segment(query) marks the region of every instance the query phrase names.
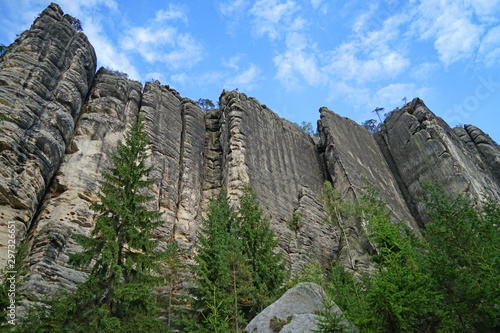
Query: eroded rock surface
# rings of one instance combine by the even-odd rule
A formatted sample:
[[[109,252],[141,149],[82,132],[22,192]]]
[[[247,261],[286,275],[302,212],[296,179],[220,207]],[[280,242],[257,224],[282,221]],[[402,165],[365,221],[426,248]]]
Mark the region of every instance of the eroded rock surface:
[[[64,152],[72,137],[75,124],[80,115],[81,107],[94,77],[96,62],[94,50],[83,33],[75,31],[57,4],[51,4],[35,21],[29,30],[25,31],[13,44],[10,51],[0,63],[0,103],[1,111],[8,119],[0,124],[0,203],[2,207],[0,215],[0,244],[6,244],[7,221],[16,221],[18,239],[22,239],[30,225],[48,186],[57,171],[64,156]],[[4,267],[5,247],[0,247],[0,267]]]
[[[266,215],[270,218],[271,226],[280,240],[279,245],[292,271],[298,270],[303,264],[315,259],[325,261],[333,259],[338,249],[338,242],[328,226],[323,224],[324,213],[320,199],[322,186],[325,178],[319,154],[314,140],[296,125],[278,116],[264,105],[242,93],[224,91],[219,99],[220,111],[218,122],[220,128],[218,138],[222,155],[220,159],[221,171],[220,181],[233,203],[237,205],[237,199],[245,185],[251,185]],[[305,227],[296,232],[290,228],[289,222],[294,212],[302,212]]]
[[[326,108],[320,108],[321,119],[318,124],[322,148],[324,152],[327,170],[333,186],[339,193],[342,198],[349,200],[353,200],[360,197],[364,192],[363,188],[370,184],[380,191],[380,197],[388,203],[388,208],[392,210],[395,221],[403,220],[414,230],[418,232],[418,226],[409,210],[406,202],[384,156],[372,134],[360,125],[349,119],[338,115]],[[373,250],[365,236],[364,224],[357,225],[347,220],[338,220],[338,228],[343,234],[345,249],[341,259],[344,265],[354,270],[368,268],[370,255]]]
[[[163,213],[162,219],[166,221],[157,231],[157,237],[165,242],[175,239],[185,248],[189,249],[196,238],[197,227],[201,220],[200,212],[202,167],[205,138],[205,115],[196,103],[189,99],[183,98],[174,90],[157,82],[153,83],[148,82],[144,89],[141,110],[147,119],[146,130],[151,140],[151,146],[152,150],[151,163],[153,167],[150,177],[157,179],[156,183],[150,188],[157,199],[157,208]]]
[[[38,216],[29,235],[31,249],[26,264],[28,271],[28,278],[25,292],[28,297],[54,294],[59,288],[70,290],[75,287],[75,283],[84,281],[86,273],[68,266],[68,254],[81,251],[81,247],[71,237],[71,233],[82,234],[89,236],[95,224],[95,212],[90,209],[90,205],[98,200],[98,182],[101,178],[102,171],[112,166],[111,157],[117,146],[119,140],[123,141],[125,133],[137,115],[141,98],[141,85],[116,76],[102,67],[98,72],[73,138],[67,150],[62,164],[49,191],[44,200]]]
[[[498,187],[495,182],[481,166],[477,164],[478,154],[468,147],[467,140],[462,139],[440,118],[430,111],[420,99],[416,98],[402,109],[392,112],[385,121],[386,132],[384,138],[398,171],[416,206],[421,215],[425,216],[424,207],[418,198],[422,196],[421,188],[424,181],[436,181],[443,184],[444,188],[448,193],[463,194],[477,202],[481,200],[485,193],[498,198]],[[477,135],[477,143],[481,145],[485,136]],[[489,168],[488,163],[495,164],[494,157],[492,161],[483,163]],[[481,159],[488,161],[488,157],[484,157],[479,153]],[[488,145],[495,148],[489,141]],[[475,132],[471,129],[471,133]]]

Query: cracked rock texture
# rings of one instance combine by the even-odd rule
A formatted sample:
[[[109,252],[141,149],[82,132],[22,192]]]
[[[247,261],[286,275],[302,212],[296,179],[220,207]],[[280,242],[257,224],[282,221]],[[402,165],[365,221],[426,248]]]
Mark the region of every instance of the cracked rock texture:
[[[495,180],[500,153],[497,145],[483,133],[473,126],[466,126],[465,130],[452,130],[442,119],[438,117],[427,108],[421,99],[416,98],[403,108],[392,112],[385,121],[385,132],[383,136],[383,142],[387,147],[403,183],[399,185],[406,189],[420,216],[425,216],[423,204],[417,199],[422,195],[420,188],[425,181],[436,181],[442,183],[448,193],[458,194],[462,193],[477,203],[484,198],[484,193],[500,199],[498,184]]]
[[[427,179],[441,181],[449,193],[464,193],[479,202],[484,193],[500,198],[500,147],[475,126],[452,129],[432,112],[417,98],[387,118],[382,131],[373,135],[361,126],[324,108],[320,108],[319,139],[306,134],[295,124],[281,118],[254,98],[235,91],[222,91],[218,108],[203,112],[196,103],[159,82],[149,82],[144,86],[102,68],[94,76],[96,60],[94,51],[83,33],[75,31],[56,4],[51,4],[29,29],[21,35],[0,63],[0,111],[8,117],[0,126],[0,269],[5,266],[7,250],[7,225],[10,220],[16,222],[18,238],[29,240],[30,252],[24,263],[27,269],[26,296],[33,297],[54,293],[60,289],[71,290],[87,273],[68,267],[68,254],[81,250],[71,237],[71,233],[89,234],[95,223],[95,213],[88,207],[97,200],[98,183],[102,171],[109,167],[113,151],[139,111],[145,115],[151,150],[149,162],[153,168],[150,177],[158,180],[148,190],[155,200],[147,204],[163,213],[164,224],[155,231],[161,245],[174,240],[189,252],[197,240],[197,233],[210,201],[225,191],[235,206],[246,184],[251,185],[279,241],[278,250],[282,252],[292,274],[299,272],[304,265],[313,260],[326,263],[336,259],[353,269],[369,269],[369,258],[374,249],[363,236],[366,225],[332,225],[325,223],[326,215],[321,197],[323,182],[328,179],[344,198],[354,199],[361,196],[366,179],[376,187],[393,212],[395,221],[402,219],[417,232],[425,224],[425,213],[418,200],[422,183]],[[302,223],[294,226],[290,222],[293,215],[300,214]],[[347,237],[351,245],[346,257],[342,239]]]
[[[40,296],[54,294],[59,288],[72,289],[75,283],[84,281],[85,273],[68,266],[68,254],[80,251],[81,247],[70,237],[72,232],[89,236],[94,225],[95,213],[88,207],[97,200],[98,182],[101,178],[101,172],[112,165],[111,156],[119,140],[123,140],[126,131],[137,115],[141,96],[141,85],[116,76],[102,67],[98,72],[74,134],[63,161],[41,207],[40,212],[28,236],[31,244],[31,249],[26,263],[28,270],[28,279],[25,286],[27,296]]]
[[[2,208],[0,215],[0,244],[6,244],[7,226],[8,221],[15,221],[18,239],[23,239],[30,226],[41,201],[64,156],[65,149],[72,137],[74,128],[95,73],[96,59],[94,50],[84,34],[75,30],[57,5],[51,4],[35,21],[30,29],[24,32],[11,46],[12,51],[8,53],[0,63],[0,104],[1,112],[8,117],[0,126],[0,204]],[[6,256],[5,247],[0,247],[0,266],[4,265]]]

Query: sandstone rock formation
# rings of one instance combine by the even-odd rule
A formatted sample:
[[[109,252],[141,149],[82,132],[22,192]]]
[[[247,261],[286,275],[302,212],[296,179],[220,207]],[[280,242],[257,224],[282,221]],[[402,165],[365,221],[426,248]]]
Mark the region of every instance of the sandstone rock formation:
[[[409,199],[416,208],[420,216],[424,216],[424,206],[418,199],[422,194],[420,189],[425,180],[441,182],[447,192],[457,194],[461,193],[466,195],[477,202],[481,201],[486,193],[500,199],[500,194],[498,184],[491,175],[498,162],[498,146],[470,126],[466,134],[460,132],[462,139],[440,118],[434,115],[418,97],[403,108],[392,112],[385,121],[385,130],[382,135],[384,140],[378,140],[382,145],[386,145],[401,181],[400,185],[409,195]],[[479,159],[483,161],[482,165],[477,163]],[[484,152],[478,154],[479,148]],[[468,135],[472,141],[468,140]]]
[[[364,237],[362,225],[333,226],[326,223],[321,194],[323,182],[329,179],[344,198],[354,199],[360,196],[366,179],[380,190],[397,220],[403,220],[417,232],[425,224],[425,213],[419,201],[421,183],[427,179],[442,181],[450,193],[464,193],[479,202],[485,192],[500,199],[500,147],[485,134],[472,125],[452,130],[417,98],[388,117],[381,132],[373,135],[361,126],[324,108],[320,109],[319,140],[305,133],[295,124],[281,118],[255,99],[234,91],[222,91],[218,108],[203,112],[192,100],[182,97],[173,88],[149,81],[144,87],[101,68],[94,77],[96,60],[94,51],[83,33],[76,32],[57,5],[51,4],[13,46],[12,50],[0,63],[0,108],[9,117],[0,126],[0,269],[5,265],[8,221],[16,221],[19,240],[26,238],[30,244],[30,251],[25,263],[27,270],[26,295],[32,297],[72,288],[85,277],[85,273],[67,266],[68,254],[80,250],[70,233],[90,234],[95,222],[94,212],[88,208],[96,199],[101,171],[110,165],[111,153],[139,111],[145,115],[151,150],[149,162],[153,167],[150,176],[158,181],[147,190],[156,198],[150,205],[163,213],[164,224],[155,232],[162,245],[174,239],[189,252],[196,241],[198,228],[207,211],[209,201],[225,191],[236,206],[244,185],[251,185],[279,240],[279,246],[293,275],[305,264],[316,259],[323,263],[342,258],[341,233],[347,230],[353,246],[350,250],[352,269],[367,269],[372,249]],[[303,222],[292,227],[290,219],[299,213]]]
[[[29,228],[41,201],[64,156],[64,152],[73,135],[74,127],[80,115],[81,108],[93,79],[95,71],[96,61],[94,50],[84,34],[75,30],[57,5],[51,4],[35,21],[30,30],[25,31],[11,46],[11,50],[0,63],[0,106],[7,119],[0,127],[0,204],[2,205],[0,227],[0,244],[6,244],[7,221],[15,221],[18,239],[22,239]],[[6,256],[5,247],[0,247],[0,266],[3,266]]]
[[[262,311],[248,324],[244,331],[246,333],[269,333],[278,332],[282,333],[303,332],[310,332],[317,329],[318,312],[325,313],[326,310],[324,306],[326,301],[325,293],[321,286],[314,283],[301,283],[287,291],[282,297]],[[340,324],[346,326],[346,330],[357,331],[346,320],[342,320]],[[333,304],[330,311],[342,315],[342,310]]]
[[[95,213],[88,207],[97,200],[98,182],[101,178],[101,172],[111,165],[111,156],[117,145],[118,140],[122,139],[125,132],[138,113],[141,96],[141,85],[116,76],[101,67],[97,74],[74,135],[68,147],[63,161],[51,186],[46,195],[37,218],[34,223],[28,236],[31,244],[31,249],[26,263],[28,270],[28,279],[26,283],[26,293],[28,297],[54,294],[61,287],[66,290],[75,288],[75,282],[82,282],[85,278],[85,273],[68,266],[68,254],[81,251],[81,247],[70,237],[72,233],[89,235],[94,225]]]

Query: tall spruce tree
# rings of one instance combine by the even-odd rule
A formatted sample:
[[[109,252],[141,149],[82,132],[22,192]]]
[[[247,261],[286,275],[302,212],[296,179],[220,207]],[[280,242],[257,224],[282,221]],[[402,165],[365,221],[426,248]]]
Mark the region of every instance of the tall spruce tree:
[[[155,252],[158,242],[152,240],[153,230],[159,226],[161,213],[155,210],[148,210],[144,205],[153,198],[142,194],[141,190],[153,184],[156,180],[146,180],[152,168],[146,166],[148,138],[144,130],[144,118],[140,113],[126,134],[124,143],[119,142],[116,153],[112,155],[113,167],[102,173],[103,179],[100,183],[99,201],[90,207],[100,214],[90,238],[83,235],[75,235],[74,239],[83,247],[83,252],[71,256],[70,261],[73,265],[86,267],[94,260],[94,264],[88,279],[80,285],[72,298],[76,300],[76,304],[68,309],[68,315],[76,317],[67,322],[71,326],[77,326],[77,331],[118,331],[151,332],[160,330],[162,326],[156,319],[156,306],[151,290],[163,279],[157,274],[163,253]]]
[[[274,299],[286,277],[286,265],[282,257],[281,253],[275,253],[274,250],[278,244],[278,240],[270,227],[269,219],[265,217],[254,192],[250,187],[246,187],[240,200],[240,206],[238,212],[238,233],[242,246],[242,253],[247,259],[252,271],[252,280],[255,291],[253,297],[254,303],[253,310],[259,312]]]
[[[213,332],[214,325],[223,326],[232,331],[237,331],[240,324],[244,323],[240,307],[242,303],[249,303],[251,287],[251,274],[250,269],[241,251],[241,244],[238,238],[236,213],[229,203],[226,195],[223,191],[220,200],[211,200],[207,217],[202,223],[202,227],[198,236],[198,242],[195,246],[197,254],[195,258],[197,265],[193,266],[193,272],[196,277],[195,284],[197,288],[192,292],[196,298],[192,300],[193,306],[198,312],[198,316],[187,323],[187,330],[193,332]]]

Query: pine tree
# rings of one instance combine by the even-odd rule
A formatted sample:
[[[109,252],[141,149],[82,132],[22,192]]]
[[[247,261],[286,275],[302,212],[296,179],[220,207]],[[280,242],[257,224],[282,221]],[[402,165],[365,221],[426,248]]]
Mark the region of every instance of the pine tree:
[[[70,263],[77,266],[87,266],[94,261],[91,273],[86,281],[79,286],[73,297],[77,302],[76,306],[68,311],[84,323],[82,330],[91,330],[110,331],[116,330],[145,331],[155,331],[161,327],[160,322],[156,320],[156,306],[151,291],[161,280],[157,273],[163,253],[155,252],[158,242],[152,240],[153,230],[159,226],[161,213],[155,210],[149,211],[144,205],[153,198],[142,194],[141,190],[153,184],[156,180],[146,180],[151,170],[146,166],[148,138],[144,130],[144,118],[140,113],[131,128],[126,134],[124,143],[119,142],[116,153],[111,156],[114,166],[101,174],[104,180],[100,182],[99,202],[94,203],[91,208],[99,213],[92,236],[74,235],[75,240],[83,247],[83,252],[70,256]]]
[[[270,227],[269,219],[264,216],[255,194],[250,187],[246,187],[240,200],[240,206],[238,212],[238,223],[239,229],[238,233],[242,244],[242,253],[247,258],[253,275],[252,279],[255,290],[253,311],[261,312],[277,294],[286,276],[286,272],[285,263],[280,252],[275,254],[274,250],[278,244],[278,240]]]

